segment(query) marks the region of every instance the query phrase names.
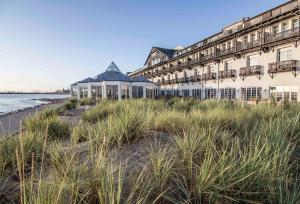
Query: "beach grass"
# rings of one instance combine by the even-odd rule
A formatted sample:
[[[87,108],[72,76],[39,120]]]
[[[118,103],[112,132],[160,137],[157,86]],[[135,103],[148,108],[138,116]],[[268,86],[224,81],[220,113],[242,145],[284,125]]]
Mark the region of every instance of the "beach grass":
[[[85,112],[77,126],[71,127],[61,120],[55,111],[46,111],[24,121],[24,130],[19,137],[3,139],[0,143],[0,163],[1,181],[17,174],[20,191],[16,202],[25,203],[158,203],[291,203],[296,204],[300,202],[300,156],[300,106],[296,104],[263,104],[252,106],[232,101],[199,101],[192,99],[175,99],[150,100],[146,99],[121,101],[101,101],[93,108]],[[0,187],[0,202],[7,200],[9,193]]]

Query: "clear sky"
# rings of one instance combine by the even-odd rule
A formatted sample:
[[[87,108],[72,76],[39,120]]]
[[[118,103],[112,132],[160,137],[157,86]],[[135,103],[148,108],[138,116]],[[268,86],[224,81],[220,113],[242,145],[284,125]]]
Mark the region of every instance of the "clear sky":
[[[97,0],[0,0],[0,91],[8,90],[27,91],[50,91],[70,86],[69,84],[90,76],[94,76],[104,71],[111,61],[115,61],[123,73],[142,67],[152,46],[173,48],[178,45],[187,46],[221,30],[225,26],[247,16],[253,16],[287,1],[287,0],[155,0],[148,1],[144,0],[109,0],[105,1]]]

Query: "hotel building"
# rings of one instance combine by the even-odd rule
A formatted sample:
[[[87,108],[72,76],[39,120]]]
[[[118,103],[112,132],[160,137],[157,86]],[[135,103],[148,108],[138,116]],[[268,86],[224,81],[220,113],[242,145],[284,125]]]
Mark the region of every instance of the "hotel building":
[[[134,78],[139,77],[144,77],[160,86],[160,95],[173,96],[193,97],[201,99],[209,99],[213,98],[226,99],[237,99],[247,101],[267,100],[271,97],[278,101],[285,99],[291,101],[300,101],[300,52],[299,12],[300,8],[300,0],[291,0],[274,8],[251,18],[244,18],[241,20],[223,28],[222,31],[185,48],[168,49],[156,47],[152,48],[143,68],[133,71],[129,76]]]

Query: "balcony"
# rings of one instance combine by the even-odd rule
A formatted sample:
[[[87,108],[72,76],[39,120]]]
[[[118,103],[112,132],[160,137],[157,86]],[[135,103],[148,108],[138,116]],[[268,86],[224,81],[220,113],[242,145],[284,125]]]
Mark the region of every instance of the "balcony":
[[[256,76],[260,79],[262,77],[263,73],[263,67],[259,65],[254,65],[256,66],[252,66],[241,68],[240,69],[240,73],[239,75],[243,81],[246,78],[244,77],[251,76]]]
[[[183,78],[179,78],[178,81],[180,83],[188,83],[189,82],[189,78],[187,77],[181,77]]]
[[[297,61],[295,60],[287,60],[289,61],[285,61],[270,63],[269,65],[268,74],[273,78],[276,73],[284,72],[288,72],[291,71],[294,75],[296,78],[297,65]]]
[[[298,28],[300,27],[296,28],[285,31],[278,33],[270,34],[266,34],[264,40],[265,43],[269,43],[274,42],[288,38],[295,37],[299,36],[300,32],[300,28]]]
[[[254,40],[256,41],[245,42],[247,43],[242,43],[237,45],[237,51],[244,50],[259,46],[261,45],[260,40]]]
[[[190,82],[201,82],[201,75],[193,75],[195,76],[190,76]]]
[[[204,81],[215,80],[217,79],[217,74],[215,73],[206,73],[208,74],[203,74],[202,78]]]
[[[219,71],[219,78],[222,79],[230,78],[235,79],[237,74],[236,70],[230,69],[232,70]]]
[[[234,51],[235,53],[235,47],[232,47],[227,49],[221,50],[220,50],[218,55],[221,56],[222,56],[233,53]]]

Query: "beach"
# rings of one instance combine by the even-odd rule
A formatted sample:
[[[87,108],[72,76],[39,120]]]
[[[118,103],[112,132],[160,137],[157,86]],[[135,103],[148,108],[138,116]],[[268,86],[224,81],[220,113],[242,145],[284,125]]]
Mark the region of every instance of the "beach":
[[[13,112],[0,116],[0,135],[7,135],[14,134],[19,131],[21,122],[24,119],[43,110],[50,108],[57,108],[61,106],[65,103],[66,99],[52,99],[54,100],[49,100],[49,104],[43,104],[36,107],[30,108],[26,108],[26,109]]]

